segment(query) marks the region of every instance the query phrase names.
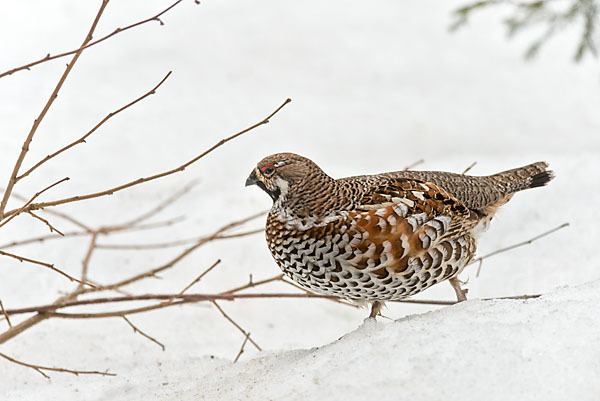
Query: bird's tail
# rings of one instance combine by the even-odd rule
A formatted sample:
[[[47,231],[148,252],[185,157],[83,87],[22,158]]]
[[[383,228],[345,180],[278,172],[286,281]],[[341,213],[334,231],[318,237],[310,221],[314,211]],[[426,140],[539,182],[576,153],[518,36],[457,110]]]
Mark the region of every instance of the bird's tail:
[[[536,187],[545,186],[548,182],[554,178],[554,174],[552,170],[547,170],[549,164],[545,162],[537,162],[532,164],[491,175],[489,178],[502,187],[505,193],[511,194],[523,190]]]

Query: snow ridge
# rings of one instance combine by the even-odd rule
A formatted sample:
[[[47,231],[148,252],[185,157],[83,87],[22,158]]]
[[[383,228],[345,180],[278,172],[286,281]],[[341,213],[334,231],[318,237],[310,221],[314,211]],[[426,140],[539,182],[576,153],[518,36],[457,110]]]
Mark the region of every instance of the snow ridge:
[[[600,280],[584,285],[562,288],[536,299],[524,300],[470,300],[464,303],[419,315],[413,315],[391,323],[367,321],[354,331],[325,346],[310,349],[276,352],[235,364],[214,361],[210,374],[198,379],[195,391],[196,399],[217,400],[444,400],[593,400],[600,392]]]

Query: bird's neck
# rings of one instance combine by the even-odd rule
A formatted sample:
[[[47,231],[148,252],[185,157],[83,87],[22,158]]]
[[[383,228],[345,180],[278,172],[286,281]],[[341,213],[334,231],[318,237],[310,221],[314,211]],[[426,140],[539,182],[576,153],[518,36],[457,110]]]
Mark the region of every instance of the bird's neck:
[[[274,202],[270,212],[273,215],[277,215],[281,221],[318,221],[327,218],[334,212],[337,195],[337,182],[332,178],[324,174],[322,176],[316,177],[310,177],[300,182],[292,183],[288,187],[282,189],[280,195]]]

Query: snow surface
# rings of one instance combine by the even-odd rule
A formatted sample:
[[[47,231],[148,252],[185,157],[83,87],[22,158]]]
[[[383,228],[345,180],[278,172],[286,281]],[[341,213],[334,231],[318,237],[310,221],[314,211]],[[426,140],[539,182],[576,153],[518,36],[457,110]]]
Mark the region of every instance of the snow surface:
[[[600,84],[597,61],[571,62],[577,32],[571,30],[550,42],[535,61],[524,63],[522,55],[535,32],[507,41],[501,23],[503,9],[480,13],[460,32],[449,34],[450,12],[463,1],[356,1],[208,0],[197,6],[188,0],[163,18],[165,25],[151,24],[126,33],[85,52],[31,144],[25,167],[85,133],[104,116],[153,87],[169,69],[175,71],[157,94],[111,120],[87,141],[18,184],[16,192],[29,196],[66,175],[72,179],[40,197],[42,201],[100,190],[179,165],[230,134],[261,120],[287,97],[294,99],[271,123],[226,145],[183,173],[100,200],[59,207],[91,225],[117,223],[148,209],[197,177],[201,183],[155,221],[185,214],[186,221],[163,230],[131,233],[101,240],[105,243],[148,243],[203,235],[228,222],[268,208],[270,201],[261,191],[242,187],[255,162],[273,152],[292,151],[312,158],[334,177],[397,170],[423,157],[423,168],[459,172],[476,160],[472,174],[488,174],[539,160],[548,160],[558,176],[548,187],[520,193],[503,209],[479,243],[479,255],[527,239],[567,221],[571,226],[535,243],[487,260],[478,279],[472,266],[463,273],[470,290],[468,303],[444,308],[390,303],[383,314],[400,321],[360,324],[368,312],[321,300],[250,300],[221,304],[265,350],[261,354],[248,345],[239,363],[231,364],[244,338],[213,308],[198,303],[129,317],[137,326],[166,344],[166,352],[135,333],[122,320],[48,320],[0,346],[0,351],[27,362],[78,369],[107,369],[119,375],[113,378],[53,374],[50,382],[30,370],[0,360],[0,400],[83,400],[386,399],[579,399],[598,399],[600,378],[599,293],[600,263],[596,258],[600,216]],[[97,2],[42,1],[0,2],[0,37],[19,40],[2,40],[1,70],[79,45],[98,6]],[[219,291],[278,273],[261,235],[206,245],[158,280],[145,281],[127,289],[134,293],[179,291],[218,257],[224,262],[194,287],[199,292]],[[6,182],[25,136],[63,70],[65,59],[0,79],[0,186]],[[47,303],[72,287],[61,276],[37,267],[3,259],[0,269],[0,297],[7,308]],[[90,275],[100,282],[114,281],[171,259],[178,249],[136,252],[101,251],[93,257]],[[27,256],[47,260],[77,275],[88,243],[71,238],[12,250]],[[95,37],[153,14],[168,4],[156,1],[111,2]],[[23,215],[0,230],[0,243],[47,233],[45,227]],[[475,298],[547,292],[543,298],[529,301],[479,301]],[[453,299],[452,287],[441,283],[417,298]],[[271,284],[264,291],[291,291],[286,285]],[[61,229],[74,229],[67,222],[53,220]],[[256,220],[244,228],[260,227],[264,222]]]

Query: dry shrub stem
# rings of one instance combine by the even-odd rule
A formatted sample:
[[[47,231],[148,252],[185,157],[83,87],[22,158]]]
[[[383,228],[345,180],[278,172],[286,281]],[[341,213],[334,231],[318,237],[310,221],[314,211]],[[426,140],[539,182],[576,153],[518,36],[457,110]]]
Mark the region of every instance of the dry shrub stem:
[[[30,174],[35,170],[48,161],[75,146],[81,143],[85,143],[87,138],[111,118],[121,112],[134,105],[144,99],[156,93],[156,91],[166,80],[172,73],[170,70],[165,76],[156,86],[141,96],[122,107],[110,113],[99,122],[89,131],[83,136],[42,159],[22,174],[15,178],[17,182]]]
[[[166,348],[161,342],[160,342],[139,329],[124,315],[121,317],[127,322],[129,326],[133,329],[134,333],[138,333],[153,342],[161,347],[164,352]]]
[[[2,313],[6,320],[9,327],[10,328],[12,328],[13,327],[8,314],[7,313],[1,300],[0,301],[0,307],[2,311]]]
[[[225,318],[240,331],[243,335],[247,337],[249,341],[253,344],[258,351],[262,351],[262,348],[250,337],[250,333],[245,331],[244,329],[223,310],[215,300],[211,300],[212,303]],[[252,295],[250,294],[245,294],[248,295]]]
[[[59,230],[55,227],[47,220],[38,215],[31,211],[28,214],[45,224],[49,229],[51,233],[54,232],[64,237],[64,233]]]
[[[51,313],[57,309],[83,305],[156,300],[165,300],[169,301],[178,300],[177,304],[194,302],[224,300],[268,298],[313,298],[330,299],[340,301],[340,297],[311,293],[291,282],[284,279],[284,275],[280,274],[265,280],[254,282],[217,294],[183,294],[186,290],[202,278],[221,261],[217,261],[182,291],[177,294],[154,294],[132,295],[117,297],[94,298],[83,300],[68,299],[48,305],[5,310],[6,315],[12,315],[35,312],[48,314],[52,316],[64,318],[92,318],[111,317],[143,312],[149,310],[154,310],[167,305],[169,302],[147,307],[102,313],[87,313],[79,314]],[[302,294],[294,293],[272,293],[238,294],[238,292],[279,280],[306,292]],[[507,247],[484,256],[473,261],[473,263],[533,242],[538,239],[548,235],[568,225],[567,223],[523,242]],[[455,301],[407,299],[398,302],[407,303],[439,305],[451,305],[456,303]],[[522,295],[510,297],[492,298],[486,299],[524,299],[540,297],[539,293],[532,295]],[[113,284],[100,288],[103,290],[120,285]],[[92,292],[98,290],[86,289],[81,292]],[[134,282],[142,278],[139,274]]]
[[[243,353],[244,351],[245,346],[247,343],[250,337],[251,332],[248,332],[243,341],[240,349],[238,353],[233,362],[233,363],[237,363],[237,362]]]
[[[257,123],[235,134],[221,140],[204,152],[185,163],[173,169],[150,176],[141,178],[109,189],[94,193],[84,195],[80,195],[48,202],[34,203],[29,205],[23,209],[15,209],[5,213],[5,217],[20,213],[63,204],[91,199],[113,194],[116,192],[147,182],[154,180],[183,171],[188,167],[216,149],[228,142],[260,126],[268,123],[270,119],[277,113],[287,104],[292,100],[287,98],[277,109],[264,119]]]
[[[35,120],[23,144],[22,149],[18,157],[5,190],[2,200],[0,202],[0,220],[5,218],[4,212],[14,186],[17,181],[17,177],[22,164],[29,149],[29,146],[39,126],[57,97],[61,88],[72,69],[82,53],[85,47],[91,40],[92,36],[109,0],[103,0],[99,10],[81,46],[75,53],[72,59],[67,65],[66,69],[39,115]]]
[[[514,244],[504,248],[502,248],[472,260],[469,264],[479,263],[479,265],[476,273],[476,277],[479,277],[483,261],[484,260],[498,254],[526,245],[530,244],[537,240],[553,233],[570,225],[570,223],[566,222],[552,229],[545,232],[525,241]]]
[[[15,359],[5,354],[0,353],[0,357],[18,365],[30,368],[36,371],[49,380],[51,378],[43,371],[48,371],[65,373],[69,373],[77,376],[82,375],[90,374],[106,376],[116,376],[116,374],[107,372],[96,371],[74,370],[61,368],[49,367],[42,366],[23,362]]]
[[[69,176],[64,178],[52,184],[33,195],[33,197],[28,200],[24,205],[8,218],[2,222],[0,223],[0,227],[4,226],[14,218],[24,211],[35,199],[48,190],[61,183],[69,180]]]
[[[18,260],[21,262],[26,262],[46,267],[53,271],[54,271],[65,277],[71,281],[79,283],[79,284],[88,286],[94,289],[99,289],[99,287],[86,281],[80,280],[66,273],[62,270],[49,263],[29,258],[0,250],[0,255],[7,256]]]
[[[137,22],[122,28],[117,28],[111,33],[97,40],[88,43],[77,49],[53,55],[48,54],[44,57],[40,59],[18,67],[13,68],[0,74],[0,78],[24,70],[30,70],[33,66],[56,59],[64,57],[82,51],[106,40],[118,34],[149,22],[156,21],[163,25],[163,23],[159,18],[184,0],[179,0],[157,14],[149,18]]]

